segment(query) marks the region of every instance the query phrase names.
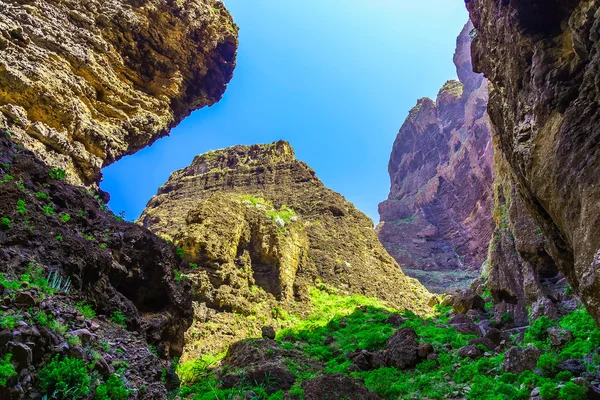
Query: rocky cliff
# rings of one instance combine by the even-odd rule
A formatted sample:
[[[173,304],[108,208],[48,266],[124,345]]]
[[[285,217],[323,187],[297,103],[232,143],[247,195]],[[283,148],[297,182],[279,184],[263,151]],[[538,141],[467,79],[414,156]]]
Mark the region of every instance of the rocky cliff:
[[[388,199],[379,205],[381,221],[378,227],[379,238],[390,253],[411,275],[417,277],[432,290],[440,291],[469,284],[486,258],[493,225],[492,219],[493,197],[493,156],[488,115],[486,111],[488,83],[482,75],[472,72],[470,52],[472,24],[468,22],[457,39],[457,48],[454,59],[460,81],[448,81],[440,91],[435,102],[427,98],[421,99],[410,112],[395,141],[389,163],[391,187]]]
[[[282,141],[268,145],[238,146],[197,156],[189,167],[176,171],[149,202],[140,220],[143,225],[181,247],[190,266],[183,275],[191,280],[194,287],[196,322],[190,330],[189,351],[198,355],[207,350],[217,350],[236,339],[260,332],[260,328],[267,323],[278,327],[285,326],[288,312],[303,315],[309,308],[309,290],[311,286],[323,287],[338,293],[360,294],[377,297],[398,308],[421,312],[426,311],[427,291],[415,280],[407,277],[378,241],[369,219],[340,195],[326,188],[306,164],[295,159],[294,151],[287,142]]]
[[[67,170],[71,182],[89,184],[99,181],[101,168],[154,142],[194,110],[214,103],[220,99],[233,73],[237,44],[237,28],[221,2],[216,0],[193,0],[173,1],[151,0],[29,1],[1,0],[0,8],[0,116],[10,124],[14,137],[50,165]]]
[[[184,267],[177,248],[149,231],[113,215],[102,201],[105,196],[89,188],[99,182],[101,168],[152,143],[194,110],[219,100],[236,64],[237,28],[221,2],[210,0],[30,1],[0,0],[0,299],[0,398],[37,398],[166,399],[168,389],[178,385],[171,361],[182,354],[185,334],[194,317],[190,283],[179,279],[176,271]]]
[[[600,57],[598,53],[600,16],[599,5],[596,1],[563,1],[515,0],[498,2],[493,0],[470,0],[467,5],[477,32],[472,48],[475,71],[484,73],[491,83],[488,110],[496,131],[498,151],[506,163],[506,175],[511,183],[505,192],[512,192],[513,208],[523,204],[538,226],[544,247],[598,322],[600,318],[600,276],[597,271],[600,264],[600,133],[597,129],[600,117],[597,102],[600,97],[598,75]],[[522,230],[517,225],[513,231],[515,238]],[[506,270],[504,276],[514,276],[514,271]],[[500,298],[507,293],[496,291],[496,297]]]

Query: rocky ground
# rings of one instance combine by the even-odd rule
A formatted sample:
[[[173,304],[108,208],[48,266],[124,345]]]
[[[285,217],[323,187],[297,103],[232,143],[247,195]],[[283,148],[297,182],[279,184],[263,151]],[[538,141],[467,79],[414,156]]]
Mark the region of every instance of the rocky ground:
[[[48,167],[30,152],[12,140],[10,130],[0,130],[0,287],[2,299],[0,322],[0,357],[4,360],[0,368],[0,394],[11,399],[56,393],[55,398],[144,398],[162,399],[166,397],[168,383],[174,376],[171,367],[172,358],[181,355],[185,333],[193,317],[189,283],[176,281],[174,272],[182,262],[175,247],[142,228],[122,220],[107,209],[100,194],[66,183],[63,170]],[[108,397],[100,397],[98,390],[108,390]]]
[[[527,325],[518,325],[510,314],[494,311],[493,297],[479,282],[471,289],[444,296],[433,317],[421,318],[410,312],[399,312],[375,300],[358,296],[345,296],[315,289],[310,296],[316,311],[306,319],[276,333],[266,328],[261,338],[244,340],[231,345],[220,363],[191,362],[180,365],[179,373],[184,382],[179,394],[183,398],[203,399],[216,398],[265,399],[464,399],[490,400],[511,399],[586,399],[600,398],[600,333],[593,320],[568,286],[550,284],[545,288],[555,301],[558,314],[551,318],[532,314]]]

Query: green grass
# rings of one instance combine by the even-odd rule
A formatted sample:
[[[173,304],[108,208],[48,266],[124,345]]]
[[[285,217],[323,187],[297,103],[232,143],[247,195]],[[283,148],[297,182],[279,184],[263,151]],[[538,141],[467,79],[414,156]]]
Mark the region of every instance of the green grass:
[[[581,308],[554,322],[544,317],[534,321],[525,333],[525,341],[516,344],[521,346],[534,345],[547,350],[549,345],[547,329],[552,326],[559,326],[571,332],[574,337],[558,352],[547,352],[541,357],[537,367],[541,370],[541,375],[528,370],[519,374],[503,372],[504,353],[487,356],[474,360],[458,357],[458,350],[476,336],[462,334],[447,325],[450,315],[450,308],[438,307],[436,314],[429,318],[421,318],[410,312],[401,313],[406,320],[402,327],[412,327],[417,333],[419,342],[431,343],[439,357],[435,360],[424,360],[411,370],[399,370],[388,366],[371,371],[348,371],[353,362],[346,355],[357,350],[379,350],[385,348],[386,342],[396,329],[386,322],[391,313],[396,312],[376,299],[359,296],[344,296],[314,288],[310,291],[313,313],[304,319],[289,314],[286,320],[291,326],[278,332],[277,339],[283,349],[299,351],[307,357],[323,362],[323,370],[316,371],[293,359],[288,359],[287,367],[298,379],[288,394],[295,394],[295,398],[302,398],[301,382],[323,373],[339,373],[362,379],[367,387],[386,400],[426,398],[431,399],[462,398],[477,400],[528,400],[532,389],[539,386],[547,399],[570,400],[584,399],[581,388],[571,382],[572,373],[559,371],[556,364],[568,358],[586,356],[588,372],[597,373],[600,369],[600,357],[593,352],[600,346],[600,332],[588,312]],[[183,398],[196,400],[211,399],[230,399],[241,393],[253,391],[259,399],[280,399],[283,393],[269,393],[267,386],[254,387],[246,381],[232,389],[222,389],[212,370],[222,355],[216,357],[204,356],[202,360],[190,361],[179,365],[177,371],[184,384],[179,393]]]
[[[240,196],[242,202],[250,206],[264,209],[265,213],[271,220],[276,221],[280,219],[284,222],[284,226],[291,222],[293,218],[297,217],[297,214],[294,209],[284,204],[278,209],[274,207],[273,203],[269,200],[260,197],[256,197],[249,195]]]

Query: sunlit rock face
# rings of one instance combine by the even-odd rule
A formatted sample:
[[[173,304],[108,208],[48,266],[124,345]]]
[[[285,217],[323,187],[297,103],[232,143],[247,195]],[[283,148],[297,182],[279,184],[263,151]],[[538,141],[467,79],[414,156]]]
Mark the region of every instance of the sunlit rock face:
[[[378,227],[379,238],[395,260],[432,290],[441,291],[466,284],[477,275],[477,271],[487,257],[488,244],[493,230],[492,214],[493,202],[493,149],[487,112],[488,84],[483,75],[472,72],[470,49],[473,26],[469,22],[460,34],[454,59],[460,81],[448,81],[440,91],[435,101],[425,98],[420,100],[410,112],[395,141],[389,163],[391,187],[388,199],[379,205],[381,221]]]
[[[338,293],[359,294],[376,297],[396,307],[421,313],[428,310],[426,303],[431,296],[419,282],[407,277],[378,241],[370,219],[337,193],[325,187],[310,167],[296,159],[290,143],[281,141],[266,145],[236,146],[203,154],[196,157],[190,166],[175,172],[150,201],[140,219],[141,223],[150,230],[172,241],[185,251],[185,259],[195,266],[185,272],[194,285],[196,322],[189,331],[186,357],[198,357],[204,351],[219,351],[227,344],[250,335],[260,335],[261,326],[269,324],[278,328],[285,326],[286,320],[272,310],[302,315],[311,309],[308,293],[311,287],[327,288]],[[240,320],[239,315],[248,317]]]
[[[38,1],[0,0],[0,125],[8,125],[14,137],[50,165],[67,170],[71,182],[90,184],[99,182],[101,168],[154,142],[194,110],[214,103],[220,99],[234,71],[237,45],[237,28],[221,2],[214,0],[94,0]]]
[[[596,321],[600,321],[600,162],[600,112],[597,105],[600,94],[599,73],[600,64],[599,47],[600,6],[597,2],[572,0],[565,1],[513,0],[509,2],[490,0],[471,0],[467,5],[478,35],[472,45],[474,70],[484,73],[491,83],[488,110],[495,131],[496,151],[506,167],[504,175],[510,182],[503,192],[512,192],[512,208],[517,203],[528,210],[537,225],[543,246],[584,302]],[[515,239],[524,233],[519,226],[514,226],[513,232]],[[510,298],[511,294],[498,290],[496,296]]]

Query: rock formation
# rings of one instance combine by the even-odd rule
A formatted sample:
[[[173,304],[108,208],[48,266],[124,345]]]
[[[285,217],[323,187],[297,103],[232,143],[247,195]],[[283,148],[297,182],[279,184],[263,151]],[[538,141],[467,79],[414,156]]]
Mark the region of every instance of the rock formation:
[[[340,195],[326,188],[306,164],[295,159],[294,151],[286,141],[265,145],[239,146],[210,152],[196,157],[190,166],[174,173],[149,202],[139,221],[146,227],[181,247],[192,266],[184,275],[194,282],[197,322],[188,333],[197,339],[189,339],[197,351],[217,348],[249,334],[233,325],[237,314],[263,319],[255,322],[247,318],[244,322],[250,331],[258,335],[266,314],[279,328],[285,321],[285,313],[294,312],[301,314],[307,309],[309,288],[315,285],[342,293],[354,293],[377,297],[398,308],[424,312],[428,293],[416,280],[407,277],[378,241],[369,219]],[[221,327],[207,336],[204,321],[221,322]]]
[[[220,0],[185,0],[174,2],[155,0],[127,0],[45,1],[0,0],[0,294],[3,298],[0,313],[0,398],[120,398],[167,399],[167,386],[177,384],[171,366],[173,358],[182,354],[185,334],[193,319],[191,284],[178,278],[177,271],[183,268],[177,248],[147,230],[114,216],[103,203],[107,195],[90,189],[99,182],[101,168],[156,141],[192,111],[220,100],[234,69],[237,43],[237,28]],[[122,389],[118,396],[110,390]]]
[[[12,125],[13,136],[49,164],[67,170],[71,182],[89,184],[98,183],[101,168],[154,142],[194,110],[214,103],[220,99],[233,73],[237,44],[237,28],[221,2],[216,0],[188,0],[173,2],[153,0],[26,1],[0,0],[0,112]]]
[[[511,208],[523,204],[539,227],[544,247],[597,321],[600,322],[600,249],[600,132],[598,128],[600,113],[596,104],[600,97],[597,72],[600,65],[598,28],[600,23],[599,3],[592,1],[569,0],[565,1],[515,0],[499,2],[494,0],[472,0],[467,3],[477,34],[472,46],[475,71],[484,73],[491,83],[488,109],[497,137],[497,151],[506,164],[507,185],[502,192],[511,194]],[[513,230],[515,238],[523,231],[516,225]],[[513,275],[511,271],[506,271],[505,276]],[[498,290],[496,297],[505,294]],[[532,247],[533,254],[540,252]]]
[[[493,225],[492,221],[493,195],[492,189],[493,171],[493,157],[488,116],[486,112],[488,83],[482,75],[472,72],[470,50],[472,24],[467,23],[457,40],[457,48],[454,59],[460,81],[449,81],[441,89],[435,102],[426,98],[419,100],[402,127],[395,141],[389,164],[391,187],[388,199],[379,205],[381,221],[378,230],[379,238],[390,253],[412,276],[416,276],[432,290],[441,291],[466,284],[477,275],[477,271],[486,258]]]

